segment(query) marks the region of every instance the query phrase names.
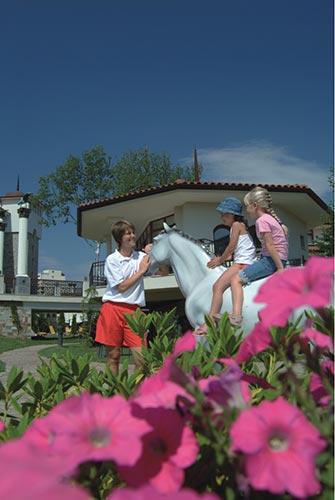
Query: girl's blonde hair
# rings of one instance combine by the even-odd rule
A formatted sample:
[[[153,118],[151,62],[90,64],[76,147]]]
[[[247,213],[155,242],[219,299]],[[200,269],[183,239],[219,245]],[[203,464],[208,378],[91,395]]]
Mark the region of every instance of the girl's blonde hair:
[[[272,204],[272,198],[270,193],[266,189],[259,186],[255,186],[244,198],[244,202],[246,206],[250,204],[255,203],[267,213],[271,215],[281,226],[286,236],[288,235],[288,228],[282,222],[274,210]]]

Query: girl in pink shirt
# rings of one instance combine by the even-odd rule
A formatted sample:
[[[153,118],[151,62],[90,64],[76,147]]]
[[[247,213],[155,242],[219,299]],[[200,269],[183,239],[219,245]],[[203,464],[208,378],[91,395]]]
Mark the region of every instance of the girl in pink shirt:
[[[233,312],[229,315],[231,324],[236,325],[240,325],[242,321],[243,291],[242,287],[254,281],[268,276],[276,272],[282,271],[285,267],[288,256],[288,242],[287,238],[288,232],[287,227],[283,225],[272,207],[272,199],[270,193],[265,189],[258,186],[253,189],[245,196],[244,201],[247,212],[250,216],[256,219],[256,234],[262,245],[261,252],[261,258],[232,277],[231,282]]]

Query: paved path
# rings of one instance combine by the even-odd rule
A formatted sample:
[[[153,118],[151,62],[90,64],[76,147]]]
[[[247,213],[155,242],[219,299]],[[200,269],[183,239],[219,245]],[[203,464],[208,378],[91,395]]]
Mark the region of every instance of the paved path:
[[[39,345],[37,346],[33,346],[17,349],[6,351],[0,354],[0,360],[5,363],[5,371],[0,373],[0,380],[6,379],[11,367],[14,365],[18,368],[23,370],[26,372],[36,373],[36,369],[41,362],[38,352],[50,346]],[[91,366],[103,368],[104,366],[104,362],[101,363],[93,362],[92,361]],[[42,358],[46,360],[49,358]]]

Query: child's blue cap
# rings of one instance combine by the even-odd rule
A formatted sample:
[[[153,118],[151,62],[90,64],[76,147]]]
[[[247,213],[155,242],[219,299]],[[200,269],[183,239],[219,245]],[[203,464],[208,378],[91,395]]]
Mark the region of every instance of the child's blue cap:
[[[239,199],[238,199],[234,197],[228,197],[217,206],[217,210],[221,212],[222,213],[227,213],[240,216],[242,215],[242,204]]]

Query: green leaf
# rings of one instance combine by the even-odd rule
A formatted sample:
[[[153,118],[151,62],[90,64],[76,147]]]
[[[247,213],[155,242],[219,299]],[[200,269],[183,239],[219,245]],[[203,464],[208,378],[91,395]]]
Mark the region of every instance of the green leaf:
[[[24,373],[22,370],[16,374],[14,378],[12,376],[11,379],[12,379],[8,387],[8,391],[12,393],[18,392],[25,384],[27,380],[27,379],[22,377],[24,377]]]
[[[73,374],[77,376],[79,373],[79,367],[77,362],[73,357],[70,361]]]
[[[33,388],[34,396],[37,398],[35,399],[41,400],[43,396],[43,388],[42,384],[38,381],[36,381],[34,385],[34,390]]]

